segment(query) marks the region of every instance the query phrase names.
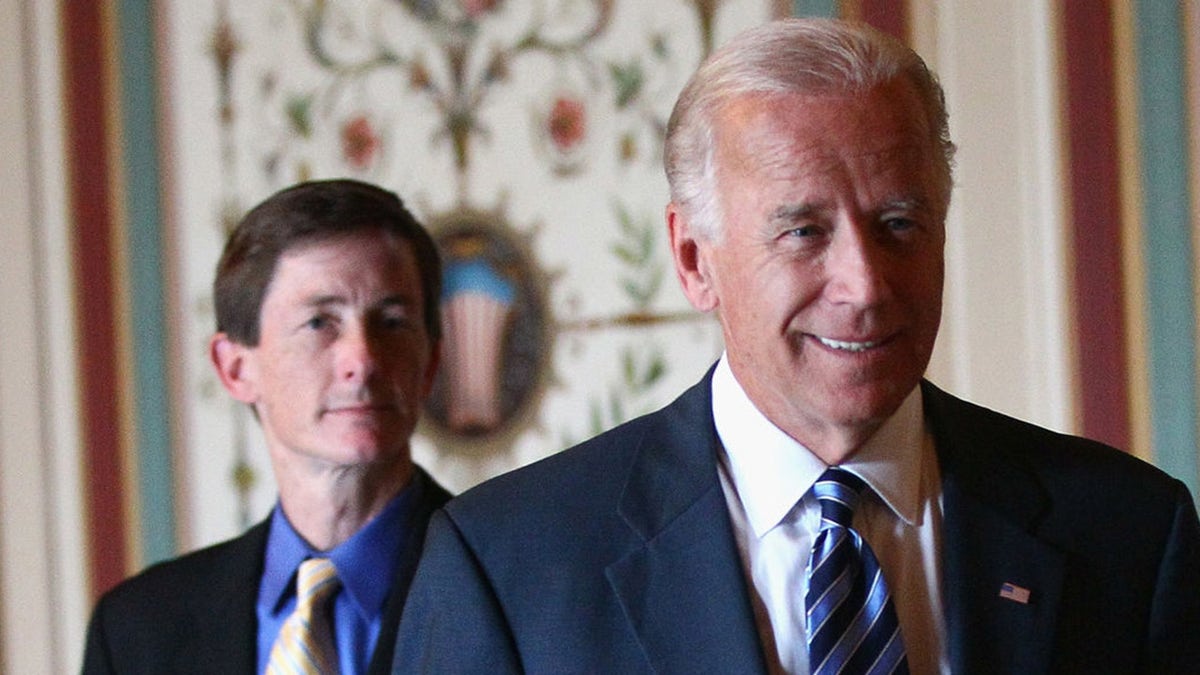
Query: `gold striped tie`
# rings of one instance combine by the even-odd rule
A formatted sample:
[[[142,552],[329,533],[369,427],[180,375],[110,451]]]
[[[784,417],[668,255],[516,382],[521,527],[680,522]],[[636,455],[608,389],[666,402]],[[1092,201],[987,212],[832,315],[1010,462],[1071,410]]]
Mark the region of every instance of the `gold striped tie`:
[[[272,648],[266,671],[266,675],[321,675],[339,673],[339,666],[332,636],[328,602],[340,585],[333,562],[325,558],[314,558],[301,562],[297,574],[297,602],[295,610],[286,620]]]

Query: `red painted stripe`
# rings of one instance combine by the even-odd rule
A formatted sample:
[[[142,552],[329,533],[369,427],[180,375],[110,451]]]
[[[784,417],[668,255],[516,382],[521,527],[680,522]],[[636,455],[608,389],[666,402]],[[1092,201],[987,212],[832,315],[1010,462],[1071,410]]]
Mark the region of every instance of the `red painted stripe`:
[[[892,35],[904,41],[909,42],[908,2],[904,0],[860,0],[859,11],[861,20],[882,31]]]
[[[72,221],[74,269],[80,364],[81,410],[88,530],[90,585],[95,597],[125,577],[127,552],[126,526],[122,495],[122,466],[115,316],[113,253],[111,242],[113,215],[111,211],[108,140],[111,133],[105,108],[105,57],[102,2],[66,2],[61,5],[64,38],[69,197]]]
[[[1125,336],[1126,316],[1122,299],[1123,275],[1121,241],[1121,209],[1112,9],[1110,0],[1063,0],[1060,27],[1065,40],[1067,131],[1069,166],[1071,238],[1074,254],[1075,315],[1082,430],[1082,434],[1126,449],[1130,448],[1131,434],[1128,404],[1129,378]]]

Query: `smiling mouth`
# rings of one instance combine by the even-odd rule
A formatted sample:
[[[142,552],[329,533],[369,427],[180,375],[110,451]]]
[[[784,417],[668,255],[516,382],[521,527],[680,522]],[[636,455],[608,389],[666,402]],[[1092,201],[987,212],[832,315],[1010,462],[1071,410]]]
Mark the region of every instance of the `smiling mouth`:
[[[327,409],[327,412],[335,414],[376,414],[393,410],[394,406],[376,403],[367,403],[365,404],[354,404],[338,406],[332,406]]]
[[[845,341],[832,339],[813,335],[822,345],[834,350],[852,352],[862,352],[882,344],[882,341]]]

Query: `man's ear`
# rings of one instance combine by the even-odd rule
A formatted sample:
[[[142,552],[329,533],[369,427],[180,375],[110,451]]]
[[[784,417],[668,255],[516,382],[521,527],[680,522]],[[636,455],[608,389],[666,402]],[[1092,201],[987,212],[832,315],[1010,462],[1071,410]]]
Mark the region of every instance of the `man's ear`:
[[[223,332],[218,332],[211,337],[209,347],[209,355],[217,375],[225,389],[238,401],[252,405],[257,402],[256,373],[253,348],[236,342]]]
[[[708,312],[716,308],[719,303],[707,255],[712,243],[695,233],[688,219],[674,202],[669,202],[666,209],[666,218],[668,226],[671,251],[674,259],[675,269],[685,295],[694,307],[701,312]]]

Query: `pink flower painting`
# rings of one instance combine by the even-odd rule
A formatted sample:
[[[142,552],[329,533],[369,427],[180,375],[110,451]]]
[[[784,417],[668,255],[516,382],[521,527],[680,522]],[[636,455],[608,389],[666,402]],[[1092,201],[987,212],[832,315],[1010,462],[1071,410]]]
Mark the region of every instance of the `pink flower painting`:
[[[583,102],[577,99],[560,96],[555,101],[548,118],[547,123],[549,135],[557,150],[562,153],[569,153],[583,141],[586,135],[586,112]]]
[[[344,159],[352,167],[358,170],[363,170],[369,168],[375,160],[380,148],[380,139],[366,115],[358,115],[347,121],[342,127],[341,136]]]

